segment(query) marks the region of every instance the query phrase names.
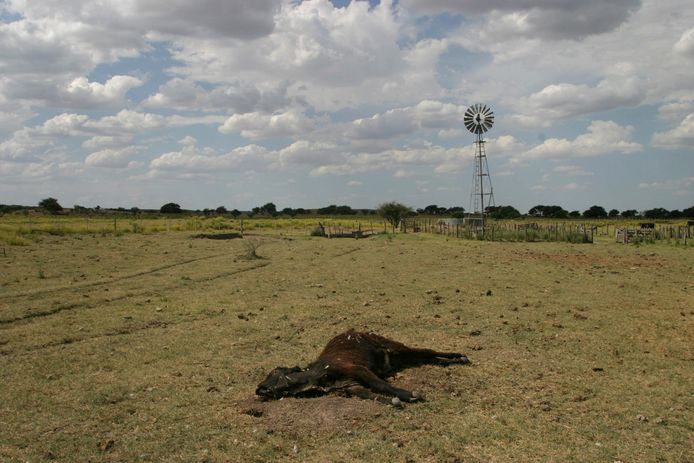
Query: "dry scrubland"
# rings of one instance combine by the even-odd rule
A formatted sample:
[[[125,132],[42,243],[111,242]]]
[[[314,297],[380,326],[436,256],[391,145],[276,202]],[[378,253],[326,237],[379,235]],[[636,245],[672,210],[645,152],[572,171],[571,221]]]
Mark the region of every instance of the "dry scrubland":
[[[496,243],[457,240],[431,235],[382,236],[356,241],[267,234],[227,241],[191,238],[191,231],[155,234],[46,234],[21,246],[6,246],[0,257],[0,455],[1,461],[370,461],[419,462],[519,461],[694,462],[694,270],[693,248],[662,244],[640,247],[616,244]],[[428,401],[397,410],[377,403],[337,397],[256,403],[253,388],[276,365],[302,365],[313,359],[330,337],[351,327],[374,331],[410,344],[467,353],[473,365],[407,369],[391,381],[423,393]],[[250,242],[261,258],[250,258]]]

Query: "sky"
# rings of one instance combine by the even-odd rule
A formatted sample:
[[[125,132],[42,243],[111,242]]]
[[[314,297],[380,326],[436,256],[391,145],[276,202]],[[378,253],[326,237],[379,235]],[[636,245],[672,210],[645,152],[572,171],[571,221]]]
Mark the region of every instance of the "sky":
[[[314,208],[335,204],[370,209],[393,199],[415,208],[431,205],[472,207],[474,137],[462,123],[466,109],[477,102],[494,110],[495,124],[484,137],[496,205],[512,205],[523,213],[536,205],[559,205],[570,211],[600,205],[608,209],[683,209],[694,205],[694,8],[689,0],[398,0],[368,1],[290,0],[0,0],[0,204],[36,205],[42,198],[56,197],[62,206],[156,208],[173,201],[185,209],[225,208],[247,210],[271,201],[279,208]]]

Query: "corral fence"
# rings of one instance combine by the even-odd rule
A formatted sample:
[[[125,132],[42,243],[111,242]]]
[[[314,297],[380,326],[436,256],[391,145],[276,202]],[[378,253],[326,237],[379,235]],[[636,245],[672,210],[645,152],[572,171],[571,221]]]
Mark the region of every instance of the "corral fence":
[[[677,226],[669,224],[655,224],[651,223],[645,224],[636,227],[614,227],[614,233],[615,241],[621,243],[644,242],[653,242],[661,240],[681,240],[685,245],[694,237],[694,222],[690,222],[685,226]]]
[[[496,241],[523,241],[527,242],[556,241],[579,243],[592,243],[598,226],[588,224],[558,223],[525,223],[487,222],[483,228],[479,220],[468,221],[461,219],[414,219],[404,220],[401,224],[401,232],[417,232],[434,233],[457,238]]]
[[[360,222],[352,227],[346,227],[341,225],[325,224],[319,222],[318,227],[313,230],[312,234],[315,236],[323,236],[329,238],[356,238],[356,239],[369,237],[377,233],[374,229],[373,222],[370,228],[363,228]]]

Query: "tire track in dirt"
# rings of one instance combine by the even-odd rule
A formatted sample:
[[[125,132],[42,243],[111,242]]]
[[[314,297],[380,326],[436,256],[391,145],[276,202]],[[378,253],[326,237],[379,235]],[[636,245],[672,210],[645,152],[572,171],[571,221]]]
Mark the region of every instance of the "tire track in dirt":
[[[0,300],[6,299],[27,298],[35,296],[41,296],[62,291],[71,290],[78,290],[92,287],[96,287],[139,277],[175,267],[189,264],[195,262],[221,257],[229,257],[233,254],[216,254],[213,255],[195,258],[164,265],[146,270],[122,276],[85,283],[67,286],[63,286],[20,293],[6,294],[0,297]]]
[[[67,337],[58,341],[53,341],[16,350],[0,350],[0,356],[6,356],[26,354],[54,347],[80,343],[98,339],[132,334],[151,329],[162,329],[187,323],[199,322],[211,319],[219,316],[219,313],[205,316],[197,316],[189,319],[172,322],[173,321],[165,321],[153,320],[139,325],[126,328],[119,328],[110,330],[102,333],[98,333],[81,337]]]
[[[129,292],[120,296],[95,300],[76,302],[55,307],[49,310],[32,312],[16,317],[4,319],[0,319],[0,328],[4,328],[8,325],[24,321],[29,321],[35,318],[41,318],[57,314],[62,312],[79,308],[91,309],[102,306],[104,304],[139,296],[151,295],[155,295],[163,291],[174,289],[180,285],[170,285],[151,289],[147,289],[137,292]],[[202,278],[198,280],[191,280],[195,283],[203,283],[230,276],[262,268],[270,265],[269,260],[250,267],[222,273],[209,277]],[[152,273],[159,270],[140,272],[139,276],[149,273]],[[122,280],[126,278],[120,278],[115,280],[109,280],[109,283]],[[84,285],[73,289],[80,289],[85,287]]]

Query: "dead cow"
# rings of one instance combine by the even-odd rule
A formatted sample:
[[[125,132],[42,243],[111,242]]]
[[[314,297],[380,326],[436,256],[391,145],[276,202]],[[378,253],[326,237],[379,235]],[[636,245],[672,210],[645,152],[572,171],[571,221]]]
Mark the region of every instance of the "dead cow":
[[[403,368],[429,363],[445,365],[469,363],[468,357],[459,353],[440,352],[424,348],[412,348],[373,333],[358,332],[350,330],[331,339],[319,357],[305,368],[296,367],[290,368],[279,367],[274,369],[263,382],[258,385],[256,394],[267,399],[276,399],[289,396],[306,397],[321,395],[333,392],[365,399],[375,399],[385,403],[400,405],[400,401],[413,402],[423,399],[420,394],[395,387],[388,383],[384,378]],[[392,400],[384,398],[380,395],[395,396]]]

